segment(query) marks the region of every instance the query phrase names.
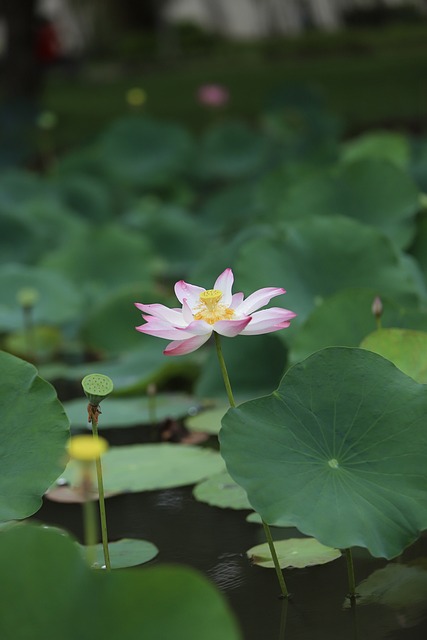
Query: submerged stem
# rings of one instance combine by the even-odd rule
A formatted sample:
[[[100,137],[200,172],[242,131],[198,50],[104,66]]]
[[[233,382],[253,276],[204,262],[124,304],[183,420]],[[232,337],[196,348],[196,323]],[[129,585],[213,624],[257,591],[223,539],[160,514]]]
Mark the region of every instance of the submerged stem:
[[[99,505],[101,528],[101,535],[106,569],[111,571],[111,565],[108,544],[108,537],[106,517],[105,500],[103,482],[102,466],[100,457],[96,459],[96,467],[99,501]],[[92,414],[92,427],[93,437],[98,438],[98,426],[97,413]]]
[[[269,525],[263,521],[262,521],[266,537],[270,550],[275,568],[281,591],[282,598],[288,598],[289,595],[283,575],[283,573],[280,567]],[[236,407],[236,405],[233,394],[226,366],[222,351],[220,337],[215,331],[214,333],[215,343],[220,367],[230,406],[232,407]]]

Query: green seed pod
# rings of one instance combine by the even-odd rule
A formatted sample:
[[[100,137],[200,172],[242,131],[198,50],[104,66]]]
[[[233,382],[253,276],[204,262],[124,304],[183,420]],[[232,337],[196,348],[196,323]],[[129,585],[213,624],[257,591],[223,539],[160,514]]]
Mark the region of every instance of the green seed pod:
[[[24,287],[19,290],[16,295],[16,299],[19,305],[25,309],[29,309],[35,306],[39,298],[39,294],[38,290],[32,287]]]
[[[89,374],[82,379],[82,386],[83,390],[91,405],[96,406],[105,398],[112,393],[114,387],[112,381],[109,377],[102,374]]]

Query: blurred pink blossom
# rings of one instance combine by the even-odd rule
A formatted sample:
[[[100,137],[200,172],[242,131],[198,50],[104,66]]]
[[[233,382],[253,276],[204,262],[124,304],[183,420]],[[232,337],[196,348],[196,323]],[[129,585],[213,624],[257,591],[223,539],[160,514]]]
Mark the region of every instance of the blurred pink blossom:
[[[197,91],[197,98],[200,103],[207,106],[212,107],[220,107],[225,105],[229,100],[229,93],[227,89],[223,86],[218,84],[206,84],[199,87]]]

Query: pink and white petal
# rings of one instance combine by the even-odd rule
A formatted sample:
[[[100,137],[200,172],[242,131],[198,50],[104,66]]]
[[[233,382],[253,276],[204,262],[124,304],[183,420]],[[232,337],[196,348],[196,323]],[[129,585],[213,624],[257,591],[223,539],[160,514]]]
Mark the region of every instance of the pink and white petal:
[[[232,288],[234,280],[234,276],[233,272],[231,268],[226,268],[223,272],[216,280],[213,288],[218,290],[222,292],[221,304],[223,304],[228,307],[230,306],[232,299]]]
[[[196,350],[206,342],[207,342],[210,337],[211,333],[207,334],[194,336],[188,339],[183,340],[179,340],[171,342],[166,348],[163,353],[169,356],[175,356],[187,354],[192,352]]]
[[[181,280],[176,283],[174,288],[176,296],[182,305],[186,298],[188,305],[192,308],[197,305],[200,300],[200,294],[205,291],[205,289],[185,282],[186,281]]]
[[[233,294],[230,306],[230,308],[235,309],[242,303],[244,299],[244,295],[241,291],[237,293]]]
[[[293,312],[285,309],[277,308],[272,308],[257,312],[252,315],[252,319],[250,325],[242,331],[242,335],[254,335],[273,332],[289,326],[290,320],[297,315]]]
[[[290,327],[290,321],[285,321],[275,325],[270,324],[268,327],[264,327],[256,326],[252,328],[249,327],[243,331],[242,331],[241,335],[249,336],[252,335],[258,335],[270,333],[278,331]]]
[[[181,339],[179,340],[190,338],[193,334],[187,332],[183,329],[177,328],[172,327],[171,325],[165,326],[152,322],[147,322],[146,324],[135,327],[137,331],[152,336],[170,340]]]
[[[212,332],[213,326],[203,320],[194,320],[183,329],[188,333],[190,333],[193,335],[204,335]]]
[[[181,310],[171,309],[161,304],[150,304],[134,303],[136,307],[145,313],[151,316],[162,319],[174,325],[184,325],[185,323]]]
[[[182,316],[187,325],[188,324],[191,323],[194,319],[192,310],[189,305],[186,298],[183,301],[182,312]]]
[[[242,319],[236,320],[223,320],[216,322],[213,326],[214,331],[224,336],[229,337],[234,337],[242,333],[245,328],[251,321],[251,316]]]
[[[246,315],[250,315],[255,311],[266,305],[274,297],[286,293],[286,291],[282,288],[269,287],[260,289],[249,295],[239,306],[235,308],[236,312]]]

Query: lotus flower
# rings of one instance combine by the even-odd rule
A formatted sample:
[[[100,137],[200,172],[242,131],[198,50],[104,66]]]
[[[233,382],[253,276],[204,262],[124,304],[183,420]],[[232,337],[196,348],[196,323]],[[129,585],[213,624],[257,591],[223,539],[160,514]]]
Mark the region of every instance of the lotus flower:
[[[200,103],[210,107],[221,107],[225,105],[229,100],[229,92],[224,86],[216,84],[207,84],[199,87],[197,94],[197,98]]]
[[[175,284],[175,293],[182,307],[172,309],[160,304],[135,304],[143,313],[143,317],[146,323],[135,328],[140,332],[173,341],[164,350],[164,355],[181,355],[193,352],[205,343],[214,332],[229,337],[239,335],[255,335],[269,333],[288,327],[291,319],[297,315],[293,312],[282,308],[271,308],[258,311],[274,297],[286,293],[283,288],[268,287],[257,290],[245,299],[243,293],[232,294],[234,277],[232,269],[228,268],[217,278],[213,289],[207,289],[187,283],[182,280]]]

